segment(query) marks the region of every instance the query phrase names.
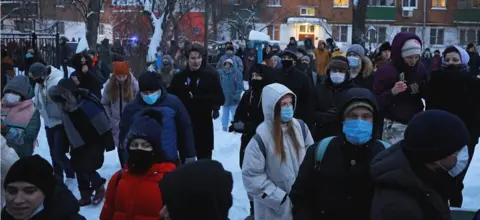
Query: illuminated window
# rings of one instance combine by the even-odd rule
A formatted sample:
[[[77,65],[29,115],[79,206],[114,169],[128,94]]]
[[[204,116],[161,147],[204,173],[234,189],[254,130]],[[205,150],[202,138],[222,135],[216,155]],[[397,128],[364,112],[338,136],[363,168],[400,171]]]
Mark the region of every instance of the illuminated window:
[[[333,0],[334,7],[349,7],[349,0]]]
[[[446,0],[432,0],[432,7],[437,8],[445,8],[446,6]]]
[[[300,10],[300,15],[303,16],[315,16],[315,8],[309,7],[301,7]]]

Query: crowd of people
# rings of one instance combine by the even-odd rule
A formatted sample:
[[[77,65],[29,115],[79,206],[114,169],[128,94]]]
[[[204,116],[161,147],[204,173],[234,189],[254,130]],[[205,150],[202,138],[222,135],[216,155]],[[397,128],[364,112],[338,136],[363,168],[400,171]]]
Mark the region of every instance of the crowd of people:
[[[474,45],[464,49],[455,45],[446,47],[441,57],[431,55],[428,50],[423,51],[422,42],[414,33],[399,32],[391,43],[383,43],[374,57],[370,57],[361,45],[353,44],[343,53],[326,41],[319,41],[316,48],[310,39],[305,40],[304,46],[298,46],[294,37],[283,51],[278,45],[265,45],[261,61],[254,48],[246,49],[240,55],[230,42],[215,67],[207,64],[204,48],[196,44],[187,45],[174,57],[160,53],[154,71],[149,70],[134,78],[127,61],[114,60],[111,67],[101,60],[93,50],[76,54],[71,61],[74,71],[68,78],[61,70],[41,62],[33,63],[26,74],[12,77],[2,90],[2,188],[5,192],[5,205],[1,213],[2,219],[22,220],[27,219],[77,220],[86,219],[79,214],[80,207],[103,205],[99,220],[203,219],[226,220],[232,203],[233,177],[211,156],[215,146],[213,121],[221,116],[222,132],[242,133],[239,157],[243,183],[250,200],[250,214],[246,219],[266,220],[361,219],[419,219],[430,220],[451,219],[450,207],[462,207],[463,182],[480,136],[480,59]],[[96,171],[104,165],[104,153],[117,149],[120,168],[108,181]],[[33,153],[41,124],[43,118],[52,163]],[[64,183],[66,179],[76,179],[81,198],[76,198]],[[177,65],[181,56],[183,65]]]

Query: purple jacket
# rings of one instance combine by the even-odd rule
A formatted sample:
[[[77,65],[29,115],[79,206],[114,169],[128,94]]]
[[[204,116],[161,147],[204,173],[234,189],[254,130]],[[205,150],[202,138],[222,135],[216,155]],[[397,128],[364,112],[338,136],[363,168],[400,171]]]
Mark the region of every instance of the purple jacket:
[[[123,110],[127,104],[134,100],[127,101],[123,101],[122,103],[122,107],[120,107],[120,98],[117,98],[117,100],[112,101],[109,99],[109,95],[107,89],[104,89],[103,90],[103,94],[101,102],[105,108],[105,109],[110,120],[111,125],[115,144],[118,148],[119,144],[119,125],[121,118],[121,117]],[[131,76],[131,84],[133,91],[133,97],[134,99],[139,91],[139,89],[138,82],[132,74]],[[108,83],[116,83],[114,82],[110,82],[111,80],[110,78],[105,85],[105,88],[107,88]]]
[[[425,96],[427,77],[427,71],[420,60],[417,63],[415,67],[409,67],[405,64],[401,55],[401,49],[404,43],[410,39],[415,39],[421,42],[418,36],[412,33],[402,32],[395,36],[392,43],[392,53],[391,62],[382,66],[381,68],[377,70],[374,84],[373,91],[377,97],[377,99],[381,113],[386,118],[406,125],[413,117],[416,114],[424,110],[424,106],[422,100]],[[400,79],[402,72],[404,76],[404,79],[409,87],[406,91],[395,96],[392,94],[391,90]]]

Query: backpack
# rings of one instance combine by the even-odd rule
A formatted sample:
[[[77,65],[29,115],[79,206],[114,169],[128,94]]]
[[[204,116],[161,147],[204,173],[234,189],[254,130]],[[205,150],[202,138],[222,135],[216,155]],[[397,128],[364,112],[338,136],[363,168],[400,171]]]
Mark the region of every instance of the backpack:
[[[264,143],[260,135],[256,134],[253,137],[253,138],[257,143],[259,147],[261,152],[265,159],[266,159],[266,148]],[[302,131],[302,133],[304,141],[306,141],[307,135],[306,128],[307,130],[306,125],[303,120],[297,119],[297,120],[300,124]]]
[[[322,161],[326,151],[330,143],[336,136],[331,136],[321,140],[318,145],[313,145],[311,146],[316,147],[315,152],[315,165],[317,169],[318,169],[317,165],[321,164]],[[385,149],[389,148],[391,145],[388,143],[384,141],[380,140],[377,140],[380,142],[384,145]]]

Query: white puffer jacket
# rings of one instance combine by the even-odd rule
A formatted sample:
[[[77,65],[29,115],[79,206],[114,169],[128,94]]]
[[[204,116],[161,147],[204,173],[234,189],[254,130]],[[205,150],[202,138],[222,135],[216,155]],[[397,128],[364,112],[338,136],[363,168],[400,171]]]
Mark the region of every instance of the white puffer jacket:
[[[19,158],[14,149],[7,146],[6,140],[2,135],[1,138],[1,185],[3,190],[3,182],[9,169]]]
[[[308,128],[302,129],[300,123],[294,118],[293,122],[297,139],[301,146],[298,159],[293,146],[293,140],[288,136],[286,128],[283,132],[284,151],[286,152],[286,159],[282,164],[280,157],[275,154],[275,150],[273,133],[274,117],[274,108],[281,98],[287,94],[293,94],[293,92],[283,85],[275,83],[267,86],[263,89],[262,96],[262,107],[264,114],[264,122],[257,128],[256,132],[263,140],[265,147],[266,156],[263,155],[256,141],[252,139],[246,148],[242,170],[243,182],[248,194],[254,198],[255,219],[260,220],[292,220],[291,210],[292,206],[288,196],[282,205],[282,201],[289,192],[296,178],[301,164],[304,158],[306,152],[306,148],[314,143],[313,139]],[[308,133],[304,141],[302,130]]]

